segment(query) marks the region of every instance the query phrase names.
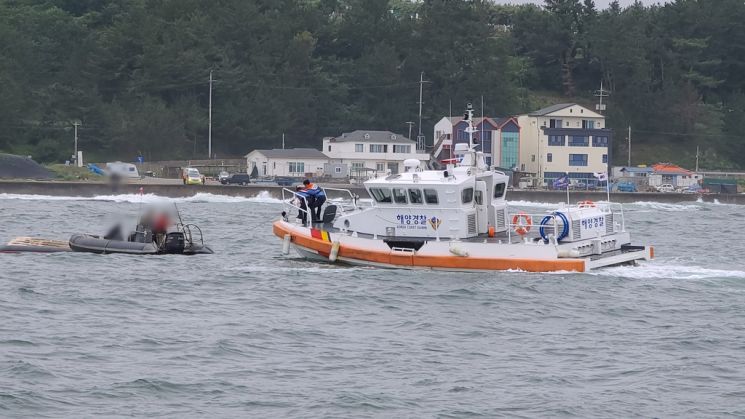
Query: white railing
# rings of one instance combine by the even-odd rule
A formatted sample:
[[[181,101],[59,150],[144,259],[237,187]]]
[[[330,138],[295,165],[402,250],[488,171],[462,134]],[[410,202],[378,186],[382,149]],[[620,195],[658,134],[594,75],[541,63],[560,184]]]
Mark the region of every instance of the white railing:
[[[516,230],[520,227],[525,228],[529,224],[526,222],[522,223],[522,218],[516,223],[511,222],[514,217],[530,217],[530,231],[518,236],[522,237],[530,237],[534,238],[541,237],[539,233],[540,228],[543,227],[547,238],[551,237],[548,231],[553,231],[553,237],[558,238],[559,226],[564,222],[557,216],[553,213],[569,207],[559,207],[554,211],[541,214],[533,214],[524,212],[506,213],[506,222],[508,241],[512,242],[512,236],[516,234]],[[592,204],[588,204],[588,208],[593,206],[604,213],[613,215],[613,221],[616,222],[616,215],[620,215],[620,231],[625,231],[625,221],[623,205],[619,203],[599,202],[592,202]],[[553,218],[550,222],[542,226],[541,222],[548,216]],[[581,205],[582,201],[575,205]]]
[[[347,189],[329,188],[321,188],[326,196],[326,200],[325,204],[328,205],[332,203],[337,206],[338,213],[343,214],[359,209],[358,204],[359,196]],[[305,220],[312,220],[311,208],[309,207],[307,198],[298,192],[282,187],[282,200],[285,207],[284,217],[287,222],[289,218],[289,214],[287,211],[294,207],[298,214],[305,212]],[[338,202],[331,200],[327,191],[332,191],[339,192],[342,196],[342,202]],[[294,201],[297,199],[301,200],[302,205],[297,205]],[[349,196],[349,203],[345,202],[344,194]]]

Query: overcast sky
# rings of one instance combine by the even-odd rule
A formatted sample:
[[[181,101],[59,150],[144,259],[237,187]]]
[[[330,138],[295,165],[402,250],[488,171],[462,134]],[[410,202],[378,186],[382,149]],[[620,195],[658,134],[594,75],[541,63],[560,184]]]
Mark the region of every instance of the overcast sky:
[[[544,4],[543,0],[492,0],[497,3],[506,4],[510,3],[515,4],[528,4],[526,3]],[[612,0],[594,0],[596,5],[599,9],[603,9],[607,7]],[[659,0],[640,0],[646,5],[658,3],[664,3],[667,1]],[[620,5],[623,7],[633,4],[635,0],[619,0]]]

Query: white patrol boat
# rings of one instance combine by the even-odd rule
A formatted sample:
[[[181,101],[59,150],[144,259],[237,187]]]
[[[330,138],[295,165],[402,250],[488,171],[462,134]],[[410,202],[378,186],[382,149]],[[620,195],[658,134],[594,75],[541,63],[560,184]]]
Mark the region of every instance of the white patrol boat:
[[[287,255],[292,247],[304,258],[392,268],[418,268],[462,271],[473,270],[518,270],[534,272],[569,271],[583,272],[597,268],[653,259],[652,246],[633,246],[624,222],[623,207],[619,204],[585,201],[572,205],[568,204],[542,214],[511,212],[505,199],[508,177],[504,173],[487,169],[483,154],[472,144],[456,144],[455,153],[458,159],[449,163],[446,170],[422,170],[420,162],[414,159],[404,161],[405,172],[365,181],[364,186],[373,200],[371,207],[364,208],[358,205],[358,198],[348,190],[325,188],[327,194],[344,194],[349,201],[332,200],[326,203],[322,219],[306,226],[289,220],[290,215],[309,207],[301,196],[289,197],[281,219],[273,224],[273,233],[283,240],[283,253]],[[475,132],[469,106],[467,131]]]

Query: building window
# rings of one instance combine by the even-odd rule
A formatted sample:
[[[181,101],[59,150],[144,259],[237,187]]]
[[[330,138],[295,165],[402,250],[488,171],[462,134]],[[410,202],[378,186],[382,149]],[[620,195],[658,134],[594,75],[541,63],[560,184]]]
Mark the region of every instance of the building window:
[[[288,162],[288,172],[292,174],[301,174],[305,173],[304,166],[304,162]]]
[[[422,204],[423,202],[423,198],[421,190],[417,189],[410,189],[408,190],[409,194],[409,199],[411,204]]]
[[[409,145],[394,145],[393,148],[393,152],[396,153],[411,153],[411,146]]]
[[[565,136],[563,135],[550,135],[548,141],[548,145],[551,146],[564,146],[565,144]]]
[[[547,153],[547,162],[552,162],[552,153]]]
[[[603,154],[602,157],[602,163],[608,163],[608,156],[607,154]]]
[[[593,139],[593,147],[608,147],[608,137],[606,136],[594,136]]]
[[[595,121],[589,120],[582,120],[582,128],[585,129],[594,129],[595,127]]]
[[[588,155],[586,154],[569,154],[569,166],[587,166],[588,164]]]
[[[383,162],[376,162],[376,171],[381,172],[385,172],[385,163]]]
[[[517,166],[519,158],[519,132],[502,132],[501,137],[501,152],[499,164],[501,168],[511,169]]]
[[[334,168],[334,172],[338,174],[342,173],[342,168],[338,166]]]
[[[386,153],[387,151],[387,145],[379,144],[370,144],[369,149],[370,153]]]
[[[472,202],[473,201],[474,189],[469,187],[462,190],[462,203],[464,204],[468,204]]]
[[[331,145],[328,146],[328,150],[330,153],[331,149]]]
[[[531,162],[535,162],[535,155],[531,155]]]
[[[561,128],[562,126],[562,122],[564,122],[560,119],[550,119],[549,122],[549,128]]]
[[[359,170],[364,169],[364,162],[352,162],[351,164],[351,168],[356,171],[361,171]]]
[[[361,153],[364,152],[364,144],[355,144],[355,152]]]
[[[585,147],[589,145],[589,137],[585,136],[570,136],[569,141],[569,146],[585,146]]]
[[[436,190],[432,189],[424,189],[423,192],[424,192],[425,202],[428,204],[438,204],[438,195]]]

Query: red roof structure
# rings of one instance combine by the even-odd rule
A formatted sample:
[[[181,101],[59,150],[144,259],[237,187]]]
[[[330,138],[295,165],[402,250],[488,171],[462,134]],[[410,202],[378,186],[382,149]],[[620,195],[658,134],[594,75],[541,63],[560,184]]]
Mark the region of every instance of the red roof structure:
[[[653,172],[655,173],[667,175],[682,175],[689,176],[693,174],[693,172],[670,163],[660,163],[652,165]]]

